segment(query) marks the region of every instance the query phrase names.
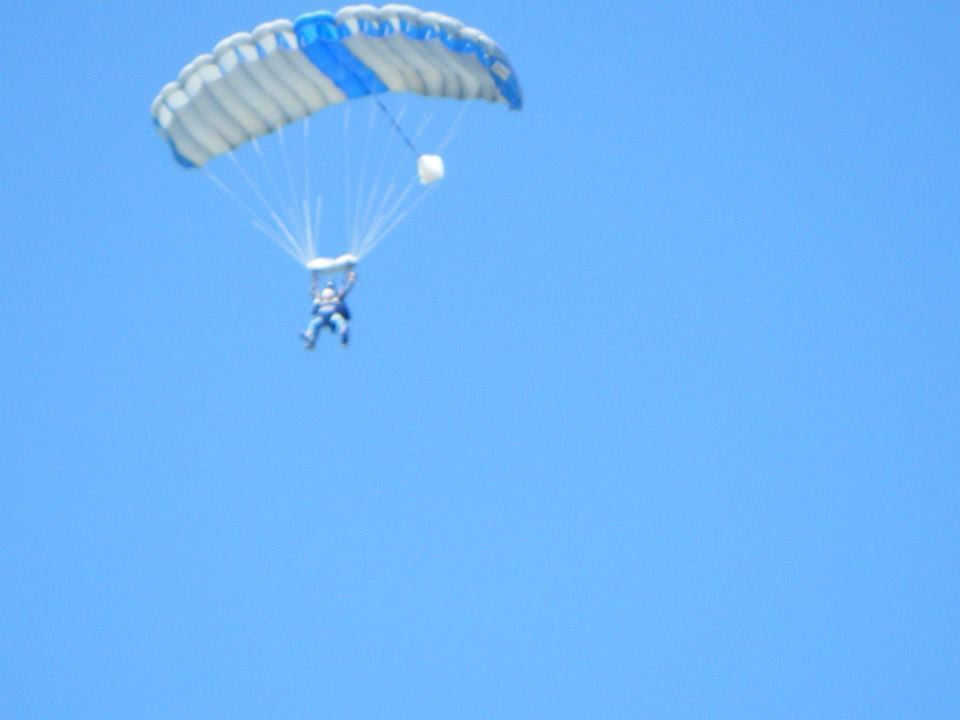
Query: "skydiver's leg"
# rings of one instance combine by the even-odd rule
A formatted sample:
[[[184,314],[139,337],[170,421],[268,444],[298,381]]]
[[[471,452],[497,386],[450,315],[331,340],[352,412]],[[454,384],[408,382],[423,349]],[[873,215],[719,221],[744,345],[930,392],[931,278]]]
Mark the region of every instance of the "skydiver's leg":
[[[348,323],[342,314],[336,313],[331,316],[331,326],[334,332],[340,335],[340,343],[342,347],[347,347],[349,340],[349,334]]]
[[[319,332],[325,322],[324,318],[319,316],[313,318],[310,322],[305,332],[300,334],[307,349],[313,349]]]

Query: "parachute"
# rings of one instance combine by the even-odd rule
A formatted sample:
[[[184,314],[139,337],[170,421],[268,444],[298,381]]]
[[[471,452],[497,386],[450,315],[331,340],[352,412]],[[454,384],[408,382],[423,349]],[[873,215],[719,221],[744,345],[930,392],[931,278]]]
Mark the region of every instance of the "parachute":
[[[153,122],[181,166],[202,171],[246,212],[255,226],[305,267],[317,273],[350,270],[412,210],[414,190],[427,191],[446,174],[441,151],[449,136],[426,153],[419,150],[420,136],[430,118],[412,135],[404,129],[404,111],[393,113],[386,103],[422,96],[428,104],[476,99],[505,104],[514,111],[523,107],[522,93],[513,66],[498,45],[485,34],[443,14],[392,4],[379,8],[363,5],[345,7],[335,14],[321,11],[262,24],[250,33],[232,34],[185,66],[175,81],[166,85],[151,104]],[[317,254],[324,192],[314,193],[311,179],[315,169],[327,186],[341,175],[345,186],[344,213],[348,240],[332,252]],[[345,140],[342,154],[332,147],[330,128],[312,138],[310,124],[341,107]],[[405,164],[392,158],[397,151],[416,160],[405,181],[396,179]],[[371,116],[367,122],[350,123],[350,108],[364,103]],[[238,177],[227,181],[214,166],[221,156]],[[256,177],[244,152],[251,154],[263,177]],[[350,130],[365,135],[361,141],[346,140]],[[355,180],[350,171],[354,164],[361,168]]]

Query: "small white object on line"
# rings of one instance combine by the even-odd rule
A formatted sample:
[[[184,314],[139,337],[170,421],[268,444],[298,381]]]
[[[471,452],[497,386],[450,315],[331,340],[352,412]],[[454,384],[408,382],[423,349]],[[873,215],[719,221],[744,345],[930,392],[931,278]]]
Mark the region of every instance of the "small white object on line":
[[[433,155],[425,154],[418,156],[417,167],[420,183],[424,185],[428,185],[443,178],[445,173],[444,164],[442,157],[438,155]]]

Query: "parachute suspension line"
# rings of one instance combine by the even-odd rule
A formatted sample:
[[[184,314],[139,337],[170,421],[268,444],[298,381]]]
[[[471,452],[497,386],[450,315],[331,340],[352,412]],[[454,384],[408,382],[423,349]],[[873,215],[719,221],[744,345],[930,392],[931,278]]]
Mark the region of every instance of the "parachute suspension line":
[[[314,232],[314,223],[311,214],[311,208],[310,204],[312,199],[310,177],[310,167],[307,158],[309,145],[310,119],[308,115],[303,122],[303,146],[302,150],[303,162],[303,171],[304,193],[302,197],[302,205],[304,217],[305,237],[309,257],[316,257],[316,244]]]
[[[272,221],[283,234],[294,253],[294,257],[304,264],[310,260],[304,257],[303,249],[297,242],[287,226],[283,221],[276,211],[269,203],[260,189],[240,162],[236,157],[233,152],[226,153],[250,188],[256,196]]]
[[[310,136],[312,126],[309,115],[304,118],[303,131],[303,145],[302,149],[304,182],[304,194],[302,198],[303,210],[305,218],[309,260],[317,256],[317,246],[320,235],[323,204],[323,193],[317,192],[311,216],[310,203],[313,199],[313,195],[311,179],[311,141]]]
[[[370,228],[375,218],[372,214],[374,201],[379,195],[380,185],[384,176],[383,170],[390,155],[388,151],[381,152],[381,160],[378,169],[374,186],[369,194],[362,220],[362,226],[366,231]],[[390,184],[394,181],[402,163],[402,158],[396,158],[397,164],[393,166],[393,171],[389,179]],[[404,106],[398,115],[397,120],[399,123],[408,108]],[[389,149],[393,145],[387,145]]]
[[[388,158],[389,153],[383,151],[380,160],[373,185],[368,193],[361,218],[358,223],[358,227],[363,227],[365,232],[370,226],[372,222],[372,216],[374,201],[378,196],[383,178],[384,167]]]
[[[291,196],[286,200],[279,180],[258,139],[254,138],[251,143],[258,158],[260,165],[272,188],[277,204],[271,205],[257,183],[247,171],[236,154],[231,151],[230,158],[241,172],[248,185],[256,195],[272,220],[282,231],[289,244],[295,249],[293,257],[300,263],[305,263],[310,257],[303,239],[299,240],[294,236],[295,226],[292,230],[288,225],[299,224],[298,200],[292,183],[293,177],[289,167],[283,128],[278,128],[277,138],[283,152],[286,173]],[[304,239],[305,231],[300,237]]]
[[[364,230],[362,238],[355,253],[359,257],[368,252],[371,246],[370,239],[387,220],[385,216],[385,210],[391,206],[391,202],[397,189],[397,176],[405,165],[405,155],[388,152],[396,146],[392,143],[388,143],[383,154],[383,166],[387,159],[387,155],[393,155],[392,170],[384,193],[379,194],[379,174],[377,185],[378,192],[373,194],[368,205],[369,209],[365,214],[363,226]],[[407,108],[405,106],[398,115],[398,121],[405,113]],[[379,199],[375,212],[371,213],[374,209],[373,200]],[[423,130],[421,125],[418,135]]]
[[[368,252],[385,237],[389,230],[385,231],[383,229],[385,226],[390,229],[396,226],[396,222],[392,220],[394,216],[399,210],[415,185],[415,180],[411,180],[405,187],[396,200],[386,212],[380,213],[375,224],[368,231],[361,246],[359,256]],[[401,214],[401,219],[406,216],[409,211],[408,209]]]
[[[431,111],[430,113],[424,115],[416,132],[413,139],[417,140],[421,136],[428,126],[432,121],[435,113]]]
[[[248,215],[253,226],[276,244],[285,252],[297,261],[301,261],[298,247],[291,247],[286,238],[262,223],[258,214],[208,168],[204,167],[202,171],[209,180],[229,197]]]
[[[361,246],[367,243],[369,238],[376,228],[382,224],[382,220],[384,216],[384,212],[396,189],[396,181],[392,178],[390,183],[380,202],[374,215],[371,220],[363,241],[361,242]],[[358,247],[357,253],[358,257],[362,256]]]
[[[302,200],[302,222],[304,229],[304,242],[307,257],[312,258],[316,256],[314,240],[312,234],[312,219],[310,213],[310,203],[306,196]]]
[[[460,124],[467,106],[467,103],[461,103],[460,108],[454,120],[445,136],[436,148],[435,153],[440,154],[451,140],[459,129]]]
[[[291,223],[295,221],[299,223],[301,217],[300,200],[301,196],[298,192],[295,186],[295,174],[293,173],[286,142],[286,138],[283,125],[277,129],[277,136],[280,147],[283,160],[283,166],[286,176],[288,189],[290,196],[290,217]],[[296,229],[302,230],[299,235],[305,238],[306,234],[306,227]]]
[[[402,206],[407,197],[415,186],[416,178],[411,178],[404,187],[395,201],[390,204],[398,184],[393,180],[381,203],[376,216],[368,229],[361,246],[359,256],[368,252],[386,236],[382,230],[384,226],[395,227],[396,223],[390,221]]]
[[[314,223],[312,237],[319,238],[322,214],[323,206],[323,195],[318,193],[315,206],[314,219]],[[313,256],[316,256],[315,251]]]
[[[389,185],[377,209],[376,213],[365,226],[366,231],[361,242],[355,252],[356,256],[361,257],[369,252],[406,218],[416,205],[432,190],[433,186],[429,187],[408,209],[401,211],[405,201],[415,187],[417,178],[413,176],[403,188],[395,201],[393,199],[397,186],[396,177],[402,166],[403,158],[398,156],[397,164],[394,168]],[[414,141],[420,137],[433,119],[433,113],[429,113],[423,117],[414,136]]]
[[[375,236],[365,243],[363,252],[368,253],[374,248],[386,237],[435,189],[436,185],[431,185],[405,209],[397,215],[395,219]]]
[[[286,213],[289,217],[291,210],[288,203],[284,201],[277,178],[257,138],[253,138],[251,144],[258,158],[260,165],[269,181],[272,188],[275,199],[275,205],[271,206],[267,202],[267,209],[272,210],[275,208],[280,212]],[[255,190],[262,195],[259,191],[259,186],[252,180],[243,167],[241,160],[232,150],[229,154],[233,162],[246,177],[248,184],[255,186]]]
[[[350,189],[351,188],[350,177],[351,173],[349,145],[350,112],[351,104],[347,102],[344,109],[344,133],[343,138],[344,168],[344,178],[345,182],[344,189],[344,232],[349,231],[349,203],[348,201],[351,196]]]
[[[364,150],[359,179],[354,192],[354,196],[353,223],[351,227],[351,252],[356,253],[360,230],[359,223],[360,209],[365,187],[370,150],[372,131],[376,117],[375,113],[371,110],[369,119],[367,123],[363,145]]]

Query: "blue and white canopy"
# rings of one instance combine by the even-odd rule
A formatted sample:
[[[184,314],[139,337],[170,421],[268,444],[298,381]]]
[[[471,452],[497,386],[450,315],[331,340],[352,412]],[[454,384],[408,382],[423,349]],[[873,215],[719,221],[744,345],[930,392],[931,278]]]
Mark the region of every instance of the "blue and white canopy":
[[[219,42],[211,54],[202,54],[182,69],[176,81],[164,86],[150,108],[157,128],[170,145],[178,162],[188,167],[200,167],[213,158],[335,103],[384,92],[409,92],[429,96],[504,102],[512,109],[521,109],[523,100],[516,74],[505,54],[492,39],[450,17],[404,5],[389,4],[378,9],[368,5],[348,6],[333,14],[323,11],[306,14],[293,21],[281,19],[258,26],[252,33],[238,33]]]

